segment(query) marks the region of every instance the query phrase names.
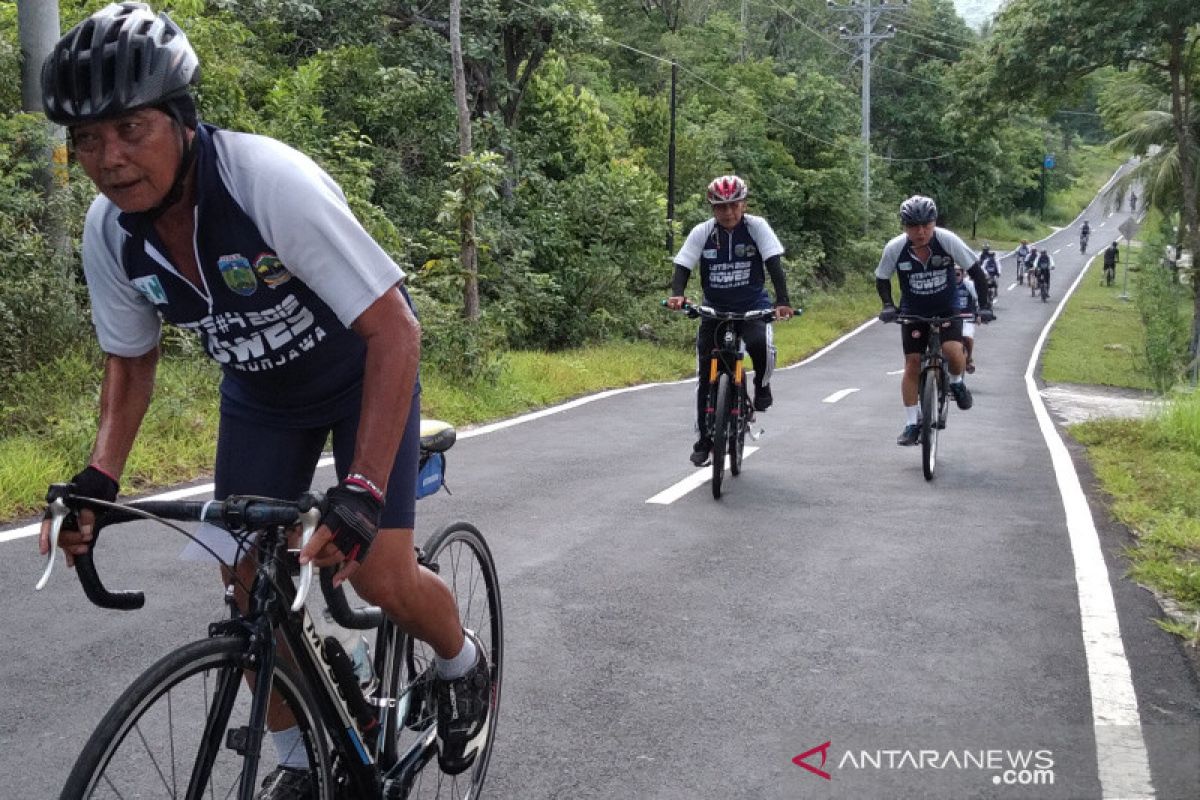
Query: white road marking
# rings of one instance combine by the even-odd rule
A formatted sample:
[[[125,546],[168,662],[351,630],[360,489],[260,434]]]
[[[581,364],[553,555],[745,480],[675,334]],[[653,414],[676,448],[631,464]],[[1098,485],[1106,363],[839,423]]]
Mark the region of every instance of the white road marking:
[[[1060,253],[1063,248],[1059,248],[1054,251],[1053,254],[1057,254]]]
[[[899,375],[903,374],[905,370],[901,369],[900,370],[896,370],[887,372],[886,374],[890,376]]]
[[[1107,568],[1090,508],[1067,448],[1052,421],[1034,378],[1036,363],[1050,330],[1087,271],[1082,269],[1041,332],[1027,366],[1024,377],[1027,391],[1041,431],[1051,456],[1066,518],[1067,530],[1074,562],[1081,621],[1081,630],[1088,670],[1092,715],[1096,741],[1098,773],[1103,798],[1153,798],[1154,793],[1138,706]]]
[[[847,388],[838,391],[828,396],[821,401],[824,403],[835,403],[855,392],[860,390],[857,388]]]
[[[661,504],[666,505],[672,503],[710,480],[712,472],[711,465],[698,469],[686,478],[646,500],[647,504]],[[759,449],[758,447],[745,446],[743,453],[743,458],[747,458]]]
[[[1007,291],[1011,291],[1015,289],[1019,284],[1017,282],[1013,282],[1007,289]]]

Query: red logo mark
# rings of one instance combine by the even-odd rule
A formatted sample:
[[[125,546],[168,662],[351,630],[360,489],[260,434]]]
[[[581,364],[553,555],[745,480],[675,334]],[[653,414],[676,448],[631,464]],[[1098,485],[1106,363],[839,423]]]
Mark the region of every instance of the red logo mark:
[[[831,745],[831,740],[826,742],[805,752],[798,755],[792,759],[793,763],[827,780],[831,780],[831,775],[822,769],[813,766],[804,760],[818,752],[821,754],[820,767],[824,767],[826,763],[829,748]]]

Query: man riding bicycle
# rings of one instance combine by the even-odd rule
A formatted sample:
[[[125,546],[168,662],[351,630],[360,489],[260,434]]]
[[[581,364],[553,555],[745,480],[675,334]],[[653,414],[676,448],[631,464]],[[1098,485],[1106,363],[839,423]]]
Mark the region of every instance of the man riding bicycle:
[[[1116,267],[1119,262],[1119,246],[1118,241],[1114,240],[1111,244],[1104,252],[1103,261],[1103,266],[1106,280],[1110,285],[1115,276]]]
[[[905,231],[886,244],[876,272],[876,287],[883,304],[879,317],[882,322],[894,322],[902,313],[930,317],[955,315],[956,282],[954,273],[956,264],[967,267],[969,276],[976,286],[986,286],[987,278],[975,255],[962,239],[948,229],[936,229],[937,209],[935,202],[929,197],[914,195],[901,203],[899,216]],[[905,364],[901,387],[902,401],[905,407],[906,425],[897,440],[897,445],[910,446],[918,443],[920,436],[918,385],[921,358],[929,328],[927,323],[902,323],[901,332]],[[972,408],[973,398],[963,380],[967,357],[962,342],[962,319],[947,324],[942,330],[943,352],[947,360],[951,391],[959,408],[965,410]],[[980,297],[980,318],[984,323],[994,318],[990,302]],[[891,277],[898,276],[901,299],[899,309],[893,304]]]
[[[745,182],[735,174],[713,179],[705,192],[714,217],[695,226],[674,259],[674,271],[668,307],[677,310],[687,301],[684,294],[691,272],[699,263],[703,303],[719,311],[742,312],[773,307],[764,285],[766,274],[770,275],[775,295],[774,311],[779,319],[786,320],[793,315],[781,261],[784,249],[766,219],[745,213],[748,190]],[[741,333],[754,366],[754,407],[758,412],[766,411],[774,401],[769,384],[774,362],[773,332],[770,324],[760,319],[741,323]],[[690,457],[693,465],[704,466],[713,446],[704,427],[704,414],[709,385],[707,364],[718,324],[716,320],[702,319],[697,336],[698,369],[697,424],[700,434]]]
[[[487,728],[491,679],[481,644],[461,627],[454,597],[439,577],[416,563],[413,538],[420,409],[418,373],[420,329],[403,285],[405,274],[355,219],[339,186],[308,157],[277,141],[199,123],[192,87],[199,81],[199,61],[184,33],[166,14],[156,14],[142,2],[111,3],[72,29],[57,43],[42,69],[42,98],[47,118],[67,128],[76,158],[99,192],[86,215],[81,255],[99,343],[105,354],[97,436],[88,465],[71,479],[75,494],[111,502],[153,392],[162,319],[199,334],[209,355],[222,365],[220,420],[215,462],[215,497],[249,494],[294,499],[308,488],[327,436],[332,439],[338,483],[326,492],[327,512],[300,560],[322,566],[342,564],[333,581],[349,580],[359,595],[436,650],[439,759],[446,773],[469,769]],[[280,763],[258,794],[263,800],[310,796],[301,733],[279,703],[268,717]],[[95,516],[84,511],[77,529],[59,538],[69,563],[89,549]],[[200,533],[226,562],[237,558],[228,533],[210,527]],[[254,567],[244,558],[223,579],[249,586]],[[48,525],[43,525],[40,549],[49,552]]]
[[[1038,255],[1034,264],[1034,273],[1036,277],[1036,282],[1032,285],[1031,296],[1033,296],[1035,290],[1041,290],[1044,295],[1048,296],[1050,283],[1050,273],[1055,267],[1054,260],[1047,250],[1043,249]]]
[[[1080,229],[1080,249],[1081,253],[1086,250],[1090,235],[1090,225],[1088,221],[1084,220]]]
[[[1018,285],[1023,283],[1026,268],[1026,262],[1029,256],[1030,248],[1027,240],[1022,240],[1015,253],[1017,277]]]

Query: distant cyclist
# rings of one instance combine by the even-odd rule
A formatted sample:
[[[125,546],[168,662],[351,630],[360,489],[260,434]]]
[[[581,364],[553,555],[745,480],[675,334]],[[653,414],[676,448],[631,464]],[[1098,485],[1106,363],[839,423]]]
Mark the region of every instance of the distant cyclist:
[[[973,281],[966,279],[965,271],[960,267],[956,267],[955,273],[956,277],[955,311],[972,318],[963,320],[963,343],[966,355],[966,372],[972,375],[975,371],[975,366],[973,358],[974,346],[975,320],[978,316],[980,306],[976,287]]]
[[[1018,284],[1023,284],[1026,267],[1026,262],[1030,252],[1028,241],[1023,239],[1015,252],[1017,279]]]
[[[954,315],[957,291],[955,265],[965,267],[978,286],[986,286],[987,278],[972,250],[952,231],[936,228],[937,210],[935,202],[927,196],[915,195],[901,203],[899,217],[905,232],[889,241],[885,247],[875,274],[877,290],[883,304],[879,317],[882,322],[893,322],[902,314],[945,317]],[[901,390],[907,423],[897,440],[897,445],[908,446],[918,444],[920,433],[918,386],[920,361],[929,327],[926,323],[905,323],[900,326],[905,364]],[[943,352],[947,360],[951,391],[959,408],[965,410],[971,408],[974,399],[963,381],[967,358],[962,343],[962,320],[955,320],[942,329]],[[900,308],[894,306],[891,278],[897,275],[900,292]],[[988,321],[994,316],[989,302],[980,309],[981,320]]]
[[[1110,286],[1115,278],[1115,271],[1120,259],[1118,242],[1114,240],[1109,247],[1105,249],[1103,257],[1104,277],[1104,281]]]
[[[784,249],[768,222],[761,217],[745,213],[748,191],[745,181],[736,175],[726,175],[712,180],[705,193],[714,217],[695,226],[674,259],[674,271],[668,307],[678,309],[686,302],[685,289],[692,271],[699,264],[703,303],[719,311],[738,312],[775,308],[776,317],[784,321],[793,315],[781,260]],[[770,382],[775,353],[772,327],[762,319],[741,323],[741,332],[754,367],[754,406],[756,411],[766,411],[773,403]],[[697,336],[698,372],[697,403],[697,423],[699,437],[692,450],[691,461],[699,467],[707,462],[712,446],[703,425],[709,382],[707,366],[718,324],[716,320],[702,319]],[[765,287],[765,280],[769,273],[776,297],[773,305]]]
[[[1086,219],[1080,229],[1080,252],[1082,253],[1086,252],[1091,230],[1089,223]]]
[[[1135,191],[1131,190],[1130,193],[1130,208],[1131,212],[1136,211],[1138,196]]]
[[[985,244],[985,250],[981,255],[981,265],[988,279],[987,290],[990,302],[994,302],[996,298],[1002,271],[999,259],[997,258],[996,253],[986,249]]]
[[[1034,266],[1034,273],[1036,277],[1036,284],[1030,296],[1034,296],[1037,290],[1044,288],[1044,293],[1048,296],[1050,283],[1050,273],[1055,267],[1054,261],[1048,250],[1042,249],[1037,257]]]

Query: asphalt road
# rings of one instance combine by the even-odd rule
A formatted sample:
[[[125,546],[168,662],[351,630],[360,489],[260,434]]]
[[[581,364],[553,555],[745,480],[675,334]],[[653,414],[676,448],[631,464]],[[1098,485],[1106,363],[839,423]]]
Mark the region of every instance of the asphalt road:
[[[767,431],[719,503],[704,484],[667,504],[646,501],[691,475],[693,386],[682,382],[617,393],[545,416],[463,437],[450,453],[447,493],[419,503],[419,537],[459,517],[477,522],[495,551],[504,591],[507,659],[503,704],[486,796],[516,800],[560,798],[1001,798],[1196,797],[1200,781],[1200,687],[1178,643],[1154,624],[1159,612],[1150,595],[1124,578],[1126,534],[1093,503],[1090,515],[1109,572],[1090,575],[1053,460],[1022,377],[1056,303],[1082,267],[1074,226],[1047,240],[1058,264],[1048,305],[1008,286],[1014,273],[1008,262],[996,323],[979,332],[974,410],[952,411],[933,483],[922,479],[919,450],[893,444],[904,422],[898,387],[902,362],[898,326],[870,325],[812,362],[775,374],[775,407],[759,417]],[[145,588],[148,606],[137,613],[107,612],[91,607],[65,569],[40,594],[31,590],[43,566],[29,537],[0,543],[7,655],[0,663],[0,798],[55,798],[67,768],[105,709],[137,673],[172,646],[200,637],[221,611],[216,571],[177,560],[179,536],[137,528],[103,542],[96,558],[113,586]],[[1111,591],[1121,631],[1115,643],[1097,635],[1106,619],[1093,614],[1096,585]],[[1121,219],[1090,209],[1094,250],[1108,243]],[[1127,664],[1137,711],[1121,705],[1122,675],[1110,666]],[[1094,492],[1093,480],[1072,446],[1084,491]]]

